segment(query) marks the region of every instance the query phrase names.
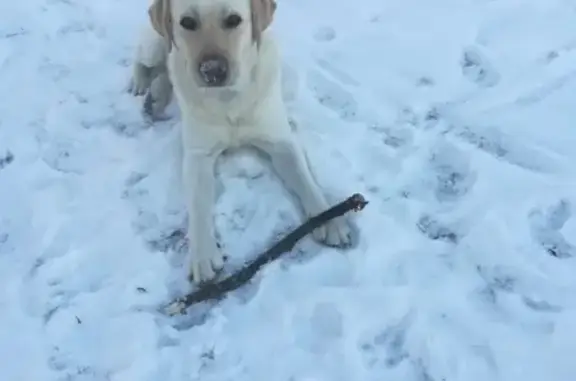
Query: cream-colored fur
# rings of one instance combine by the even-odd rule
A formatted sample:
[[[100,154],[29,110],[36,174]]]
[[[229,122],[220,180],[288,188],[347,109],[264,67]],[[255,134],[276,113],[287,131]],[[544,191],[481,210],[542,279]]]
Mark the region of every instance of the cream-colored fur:
[[[138,48],[130,90],[135,94],[147,93],[157,107],[151,113],[159,113],[168,102],[173,89],[182,117],[183,158],[182,169],[185,199],[188,215],[188,232],[192,277],[197,282],[210,280],[223,265],[223,256],[215,241],[213,213],[216,195],[215,166],[217,158],[225,149],[246,145],[255,147],[269,156],[273,167],[288,189],[297,197],[306,216],[318,214],[329,206],[310,170],[306,154],[291,129],[282,98],[280,57],[275,40],[269,29],[275,9],[273,0],[151,0],[150,15],[151,23],[143,33]],[[208,87],[198,74],[199,63],[203,56],[212,52],[222,53],[229,61],[229,78],[224,86]],[[331,246],[346,246],[351,243],[350,228],[344,219],[336,219],[312,233],[316,240]],[[222,28],[222,18],[231,12],[241,16],[242,22],[236,29]],[[196,29],[190,30],[181,26],[183,17],[193,17],[197,22]]]

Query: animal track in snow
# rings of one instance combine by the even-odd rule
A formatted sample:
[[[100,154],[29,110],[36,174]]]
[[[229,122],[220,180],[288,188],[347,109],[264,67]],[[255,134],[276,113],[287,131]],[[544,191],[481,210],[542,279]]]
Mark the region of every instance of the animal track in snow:
[[[411,144],[413,140],[413,132],[409,129],[402,126],[392,126],[394,127],[378,124],[372,124],[367,127],[376,133],[381,136],[383,143],[390,147],[395,149],[403,147]]]
[[[135,205],[135,213],[132,225],[136,233],[142,236],[149,249],[166,253],[167,252],[185,253],[187,246],[185,228],[185,213],[179,213],[172,215],[164,210],[160,211],[154,210],[154,206],[149,204],[150,191],[147,185],[155,180],[149,178],[149,174],[134,172],[125,180],[125,188],[121,196],[124,199]],[[160,221],[168,219],[170,221]]]
[[[419,87],[430,87],[435,85],[435,82],[433,78],[425,76],[421,76],[417,81],[416,85]]]
[[[452,125],[451,133],[458,138],[466,142],[491,155],[497,159],[519,167],[529,171],[541,172],[546,173],[554,170],[555,164],[550,157],[535,148],[521,143],[515,140],[510,136],[504,133],[498,128],[490,126],[462,126]]]
[[[487,283],[487,294],[489,294],[489,298],[494,304],[496,301],[496,291],[510,293],[516,291],[517,279],[511,275],[504,269],[497,267],[490,268],[484,266],[478,265],[476,269],[478,273]]]
[[[12,152],[8,150],[2,155],[0,155],[0,170],[1,170],[10,164],[14,161],[14,156]]]
[[[327,60],[318,58],[316,62],[320,68],[330,75],[332,78],[345,85],[350,86],[360,86],[360,83],[357,81],[344,71],[338,68]]]
[[[498,84],[500,80],[500,75],[491,65],[483,54],[475,47],[466,47],[463,52],[462,58],[460,62],[463,74],[467,79],[481,87],[492,87]]]
[[[10,221],[4,218],[0,217],[0,256],[5,253],[13,251],[14,249],[13,245],[11,245],[9,241],[11,232]]]
[[[551,206],[546,210],[534,209],[528,215],[532,237],[536,241],[551,255],[558,258],[564,258],[576,256],[576,248],[572,243],[568,242],[561,231],[565,224],[572,216],[572,205],[570,201],[566,199],[561,199],[555,204]]]
[[[45,58],[38,68],[38,71],[55,82],[59,82],[69,76],[71,72],[70,68],[64,65],[56,63],[51,62],[49,58]]]
[[[534,311],[541,312],[555,313],[563,310],[561,308],[546,301],[542,300],[538,300],[525,296],[521,298],[524,304],[524,305]]]
[[[436,175],[433,181],[435,198],[440,202],[453,202],[458,200],[467,194],[474,185],[476,181],[476,175],[471,170],[468,156],[462,151],[450,144],[443,142],[435,146],[430,157],[429,162],[430,167]]]
[[[562,311],[562,308],[535,295],[530,291],[525,290],[525,285],[530,282],[514,273],[515,269],[506,268],[501,266],[491,266],[477,265],[476,269],[479,275],[486,283],[484,287],[479,290],[477,294],[483,305],[495,310],[499,310],[507,304],[501,300],[511,296],[515,297],[527,308],[538,313],[554,313]],[[547,329],[546,327],[532,326],[538,330]]]
[[[299,313],[294,317],[293,324],[296,344],[311,352],[320,353],[324,352],[327,346],[331,346],[343,336],[343,317],[337,306],[331,303],[321,302],[315,305],[312,310],[305,313]]]
[[[336,32],[334,28],[328,26],[324,26],[317,29],[313,36],[316,41],[322,42],[326,42],[334,40],[336,37]]]
[[[380,333],[368,341],[361,343],[360,347],[365,359],[366,366],[370,368],[381,366],[388,368],[392,368],[397,366],[410,356],[404,347],[407,327],[400,325],[395,326],[390,326]]]
[[[153,250],[166,253],[170,251],[175,252],[182,254],[186,253],[187,249],[186,231],[184,227],[180,229],[176,229],[171,232],[167,233],[161,233],[159,237],[155,239],[152,239],[147,242],[148,246]]]
[[[358,104],[353,94],[348,91],[341,85],[335,81],[329,78],[318,70],[313,70],[308,73],[307,80],[307,84],[320,104],[339,115],[343,120],[350,121],[356,121],[358,112]]]
[[[396,118],[396,124],[408,129],[426,130],[430,130],[437,126],[443,119],[437,107],[431,107],[422,111],[418,112],[409,107],[403,107],[399,112]]]
[[[407,343],[407,336],[410,331],[411,325],[411,320],[410,316],[406,316],[399,321],[389,325],[381,331],[367,339],[360,340],[358,348],[365,367],[370,373],[375,375],[382,374],[397,374],[403,379],[408,379],[416,381],[431,381],[432,379],[419,356],[410,352]],[[389,373],[394,370],[396,373]]]
[[[55,170],[66,173],[72,173],[79,174],[83,172],[82,168],[79,165],[75,152],[75,148],[71,142],[53,142],[44,151],[42,157],[45,163],[50,167]]]
[[[432,107],[421,114],[409,108],[402,109],[396,124],[414,129],[425,130],[438,129],[440,134],[447,133],[481,150],[497,159],[530,171],[547,173],[553,171],[556,167],[556,163],[552,158],[537,147],[526,144],[503,132],[503,128],[492,126],[464,124],[462,118],[443,111],[441,107]]]
[[[54,371],[62,375],[56,381],[110,381],[112,376],[110,372],[100,372],[91,366],[75,365],[71,365],[71,355],[57,346],[53,346],[48,361],[48,366]]]
[[[456,112],[452,112],[450,108],[442,105],[436,105],[420,113],[408,108],[403,109],[400,114],[397,123],[418,130],[429,130],[436,129],[441,134],[449,134],[464,142],[469,144],[501,161],[530,171],[546,173],[553,172],[557,167],[556,160],[539,147],[522,141],[518,138],[504,132],[506,130],[504,126],[496,126],[481,124],[471,124]]]
[[[417,223],[417,227],[424,235],[433,240],[438,240],[445,241],[450,243],[457,244],[461,238],[459,234],[453,229],[443,224],[432,217],[428,215],[424,215],[420,217]]]

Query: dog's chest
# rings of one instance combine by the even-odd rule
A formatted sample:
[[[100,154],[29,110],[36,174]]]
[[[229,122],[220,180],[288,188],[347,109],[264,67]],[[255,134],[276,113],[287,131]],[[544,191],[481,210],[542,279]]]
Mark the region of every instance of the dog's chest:
[[[223,124],[223,128],[226,132],[226,137],[224,142],[229,147],[239,147],[248,143],[258,137],[261,133],[259,125],[253,117],[245,115],[229,114],[225,124]]]
[[[198,113],[194,113],[188,118],[189,122],[185,122],[184,133],[188,141],[194,145],[228,148],[240,147],[248,144],[261,136],[264,132],[261,127],[261,123],[251,114],[234,112],[234,109],[224,110],[220,109],[219,114],[205,114],[206,108]]]

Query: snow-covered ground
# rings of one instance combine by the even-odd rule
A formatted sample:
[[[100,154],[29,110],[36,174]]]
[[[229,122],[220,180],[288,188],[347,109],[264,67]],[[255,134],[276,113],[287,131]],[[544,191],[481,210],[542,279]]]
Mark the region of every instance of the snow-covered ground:
[[[576,3],[571,0],[280,0],[274,29],[281,42],[286,64],[298,73],[298,93],[289,103],[318,178],[335,202],[359,191],[371,204],[355,216],[361,242],[346,253],[322,247],[306,238],[291,256],[267,267],[253,284],[216,305],[194,307],[188,316],[169,318],[156,309],[187,289],[179,231],[185,217],[174,170],[178,115],[172,104],[173,119],[151,126],[140,115],[141,101],[125,93],[135,41],[140,24],[148,21],[143,0],[0,0],[0,381],[385,381],[576,381],[576,219],[572,214],[576,198]],[[224,186],[216,216],[222,244],[236,267],[300,221],[297,211],[268,167],[246,152],[222,163],[220,176]]]

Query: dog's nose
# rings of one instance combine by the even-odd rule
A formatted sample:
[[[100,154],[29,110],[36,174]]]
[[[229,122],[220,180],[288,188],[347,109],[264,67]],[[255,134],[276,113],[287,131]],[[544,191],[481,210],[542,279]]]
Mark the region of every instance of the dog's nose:
[[[227,59],[220,55],[210,55],[204,57],[199,63],[198,69],[200,77],[205,84],[209,86],[221,86],[225,84],[228,78],[228,63]]]

